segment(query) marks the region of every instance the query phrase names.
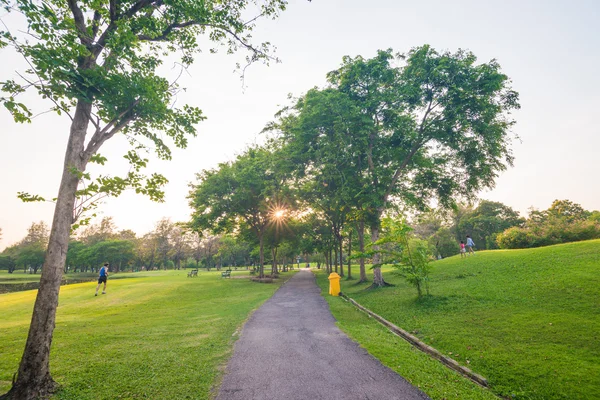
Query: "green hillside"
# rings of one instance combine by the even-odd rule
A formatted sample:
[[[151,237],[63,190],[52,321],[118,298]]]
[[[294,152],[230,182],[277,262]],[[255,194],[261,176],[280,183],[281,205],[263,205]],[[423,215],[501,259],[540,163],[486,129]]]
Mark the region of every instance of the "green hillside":
[[[415,289],[407,285],[392,267],[385,269],[385,279],[397,286],[375,290],[366,290],[367,284],[357,285],[351,281],[342,282],[342,291],[363,305],[408,331],[412,332],[427,343],[488,378],[492,391],[503,397],[519,399],[600,399],[600,239],[534,249],[487,251],[462,259],[457,256],[434,262],[431,280],[431,296],[417,299]],[[343,328],[344,316],[336,312],[336,306],[333,311]],[[376,344],[364,344],[370,351],[375,350]],[[319,280],[326,287],[325,275],[321,274]]]

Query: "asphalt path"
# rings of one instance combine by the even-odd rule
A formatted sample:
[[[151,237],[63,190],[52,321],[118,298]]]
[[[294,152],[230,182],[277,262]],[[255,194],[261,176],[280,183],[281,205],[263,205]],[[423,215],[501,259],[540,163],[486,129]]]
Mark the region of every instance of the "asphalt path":
[[[343,399],[420,400],[429,398],[399,375],[382,364],[346,336],[336,325],[327,303],[321,296],[313,273],[303,269],[293,277],[253,314],[244,326],[227,368],[217,399],[222,400],[276,399],[291,400]]]

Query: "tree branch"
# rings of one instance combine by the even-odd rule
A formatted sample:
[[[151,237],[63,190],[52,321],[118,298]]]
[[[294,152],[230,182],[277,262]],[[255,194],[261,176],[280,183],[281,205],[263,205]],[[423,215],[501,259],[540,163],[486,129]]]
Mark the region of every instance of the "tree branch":
[[[182,23],[174,23],[168,26],[163,31],[160,35],[156,37],[152,37],[147,35],[138,35],[138,39],[144,41],[162,41],[166,40],[168,35],[175,29],[178,29],[196,25],[200,25],[207,26],[207,24],[203,24],[197,21],[189,21]]]
[[[396,171],[389,185],[383,198],[384,205],[386,203],[394,187],[400,176],[412,158],[425,142],[421,140],[417,140],[413,145],[409,153],[406,157],[403,162]]]
[[[141,99],[137,99],[124,111],[114,118],[101,130],[96,130],[84,152],[85,159],[88,160],[91,156],[95,154],[105,141],[109,139],[137,117],[133,114],[127,118],[123,118],[134,109],[139,103]],[[91,121],[91,116],[88,117]]]
[[[100,25],[101,13],[97,10],[95,10],[91,27],[92,27],[92,40],[94,40],[98,33]]]
[[[89,49],[91,48],[92,44],[92,40],[88,36],[86,27],[85,22],[85,18],[81,10],[77,4],[77,0],[68,0],[68,4],[71,11],[72,12],[77,30],[77,35],[82,43]]]

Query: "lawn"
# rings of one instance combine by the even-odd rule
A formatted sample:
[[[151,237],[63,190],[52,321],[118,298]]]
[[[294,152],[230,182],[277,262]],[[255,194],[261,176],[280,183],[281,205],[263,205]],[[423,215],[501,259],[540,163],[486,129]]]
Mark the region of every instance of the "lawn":
[[[291,273],[284,274],[277,284],[259,284],[234,277],[249,274],[245,271],[234,271],[231,279],[222,279],[219,272],[200,272],[198,278],[187,278],[186,271],[155,271],[130,274],[116,274],[110,276],[106,295],[94,296],[95,282],[62,286],[51,356],[51,368],[54,377],[62,386],[55,399],[131,399],[146,398],[203,399],[210,398],[232,349],[238,330],[251,312],[263,303]],[[0,332],[0,394],[7,391],[23,350],[36,291],[32,290],[0,295]]]
[[[417,299],[415,289],[411,287],[390,267],[384,269],[384,278],[396,286],[367,291],[368,284],[357,285],[352,281],[342,281],[342,291],[363,305],[399,326],[413,333],[422,340],[487,378],[493,392],[503,397],[515,399],[600,399],[600,239],[535,249],[486,251],[464,259],[457,256],[434,262],[431,277],[431,296]],[[393,351],[372,338],[351,318],[350,305],[337,298],[331,299],[332,309],[341,327],[373,354],[392,367],[385,359]],[[325,288],[327,284],[325,275],[320,273],[319,282]]]

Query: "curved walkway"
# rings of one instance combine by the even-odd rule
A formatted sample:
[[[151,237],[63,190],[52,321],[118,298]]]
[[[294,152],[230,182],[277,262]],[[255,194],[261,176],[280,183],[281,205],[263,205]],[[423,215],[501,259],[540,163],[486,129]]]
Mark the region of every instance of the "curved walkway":
[[[222,400],[278,399],[291,400],[343,399],[420,400],[429,398],[400,376],[386,367],[351,340],[338,328],[326,302],[322,297],[312,272],[303,269],[295,275],[252,315],[243,328],[241,336],[235,345],[233,356],[229,362],[217,399]]]

